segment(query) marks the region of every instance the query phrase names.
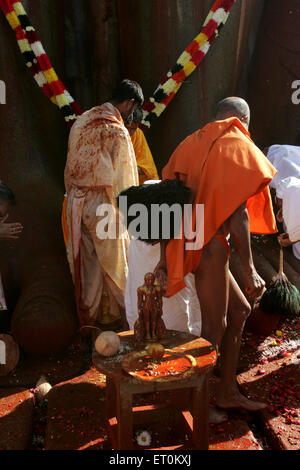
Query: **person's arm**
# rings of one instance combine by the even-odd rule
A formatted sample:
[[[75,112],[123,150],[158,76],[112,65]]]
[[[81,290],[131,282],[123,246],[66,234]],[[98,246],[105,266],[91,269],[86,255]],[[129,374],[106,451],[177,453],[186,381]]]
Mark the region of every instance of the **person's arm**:
[[[249,225],[249,217],[245,202],[237,209],[227,221],[226,224],[230,233],[243,267],[246,294],[251,298],[259,297],[262,293],[265,286],[265,282],[258,274],[254,266],[251,247],[251,239]]]
[[[290,240],[289,235],[288,233],[282,233],[277,237],[279,245],[283,247],[287,247],[294,244],[299,242],[300,240],[292,241]]]
[[[155,276],[158,280],[162,290],[162,292],[163,296],[166,290],[167,274],[166,248],[169,240],[163,240],[161,241],[160,242],[160,259],[157,265],[154,270],[154,274]]]
[[[17,239],[19,238],[19,233],[20,235],[23,230],[23,226],[19,223],[12,223],[10,224],[5,222],[9,216],[7,214],[0,222],[0,240]]]

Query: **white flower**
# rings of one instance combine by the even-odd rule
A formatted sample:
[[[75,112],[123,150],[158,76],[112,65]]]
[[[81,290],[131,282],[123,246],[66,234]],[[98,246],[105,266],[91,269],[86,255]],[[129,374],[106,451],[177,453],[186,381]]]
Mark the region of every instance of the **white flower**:
[[[206,41],[200,48],[201,51],[205,54],[207,53],[210,47],[210,45],[209,41]]]
[[[13,7],[17,15],[26,15],[26,13],[21,2],[19,1],[17,2],[13,2]]]
[[[44,75],[43,72],[40,72],[36,74],[35,73],[34,77],[39,86],[41,87],[47,83],[47,80],[46,80]]]
[[[147,431],[142,431],[136,434],[136,440],[138,445],[141,446],[149,446],[151,443],[151,436],[149,432]]]
[[[215,21],[219,24],[224,21],[225,17],[226,17],[226,13],[224,9],[223,8],[219,8],[214,14],[213,17],[214,21]]]
[[[46,54],[44,49],[40,41],[37,41],[33,43],[32,42],[31,47],[36,57],[38,57],[43,54]]]
[[[153,111],[153,113],[155,113],[158,118],[166,108],[166,106],[162,103],[156,103],[155,108]]]
[[[67,90],[64,90],[64,94],[68,102],[69,103],[73,103],[74,101],[74,100],[70,94]]]
[[[180,56],[178,60],[177,59],[177,63],[178,63],[184,67],[191,59],[191,55],[186,51],[184,51]]]

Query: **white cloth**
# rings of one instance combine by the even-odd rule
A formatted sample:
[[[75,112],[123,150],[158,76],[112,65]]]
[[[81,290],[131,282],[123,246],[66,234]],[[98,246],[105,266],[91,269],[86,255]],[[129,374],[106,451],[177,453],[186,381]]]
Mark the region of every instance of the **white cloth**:
[[[125,301],[126,315],[130,329],[133,329],[134,324],[138,317],[137,298],[137,288],[144,284],[144,277],[146,273],[153,272],[160,259],[160,244],[150,245],[138,240],[131,239],[129,248],[128,271],[125,293]],[[166,328],[184,332],[188,332],[200,337],[201,333],[202,323],[200,306],[195,286],[194,275],[190,274],[185,277],[186,287],[178,293],[170,298],[163,298],[163,318]],[[160,180],[147,180],[143,184],[158,184]]]
[[[137,300],[137,288],[144,284],[144,277],[146,273],[153,272],[160,258],[160,245],[148,245],[141,241],[132,239],[130,243],[128,264],[129,270],[125,292],[125,299],[126,315],[130,329],[133,329],[134,324],[138,317]],[[166,328],[184,332],[189,332],[197,336],[201,337],[201,313],[193,275],[190,274],[185,277],[186,287],[171,298],[163,298],[163,318]]]
[[[276,189],[279,183],[285,178],[294,176],[300,180],[300,147],[296,146],[286,145],[272,145],[268,151],[267,157],[269,160],[277,170],[278,172],[273,179],[270,184],[270,186]]]
[[[290,240],[298,243],[294,243],[293,248],[294,256],[300,259],[300,188],[300,179],[294,177],[290,177],[284,179],[277,185],[276,194],[278,198],[282,199],[282,213],[286,230],[289,235]]]

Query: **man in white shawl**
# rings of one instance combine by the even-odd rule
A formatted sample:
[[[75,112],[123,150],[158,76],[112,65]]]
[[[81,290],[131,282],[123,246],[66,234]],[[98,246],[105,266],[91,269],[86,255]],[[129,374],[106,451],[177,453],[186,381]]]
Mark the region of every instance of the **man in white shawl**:
[[[279,171],[269,185],[276,190],[276,203],[279,209],[277,216],[278,222],[283,222],[285,232],[278,237],[279,244],[284,247],[292,245],[293,253],[296,258],[300,260],[300,147],[289,145],[272,145],[268,150],[267,157],[273,165]]]
[[[273,179],[270,184],[270,187],[276,189],[278,184],[284,179],[292,176],[300,179],[300,146],[284,145],[273,145],[268,148],[267,157],[272,164],[278,171]]]
[[[293,177],[289,177],[284,179],[278,184],[276,192],[277,203],[280,208],[277,217],[278,221],[283,222],[284,226],[285,232],[278,237],[279,244],[284,247],[292,245],[293,253],[296,258],[300,259],[300,179]]]

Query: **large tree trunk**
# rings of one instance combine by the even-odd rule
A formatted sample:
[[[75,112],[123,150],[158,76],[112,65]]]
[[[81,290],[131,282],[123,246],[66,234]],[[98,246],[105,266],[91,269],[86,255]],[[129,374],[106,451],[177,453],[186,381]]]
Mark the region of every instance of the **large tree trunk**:
[[[249,101],[252,113],[252,119],[251,128],[255,139],[268,145],[277,144],[283,144],[300,145],[300,104],[292,104],[292,94],[296,91],[292,87],[293,82],[300,79],[300,9],[298,0],[268,0],[266,3],[257,40],[257,44],[251,75],[249,93]]]
[[[66,288],[68,309],[75,319],[71,280],[66,260],[60,224],[61,206],[64,192],[63,175],[66,158],[68,132],[60,111],[49,101],[36,84],[24,63],[13,34],[4,16],[0,13],[0,46],[1,80],[5,81],[7,88],[7,105],[0,105],[0,177],[15,191],[18,203],[9,220],[20,220],[24,226],[24,233],[18,242],[1,242],[0,261],[9,307],[12,313],[18,300],[20,305],[36,280],[36,274],[45,269],[49,271],[49,276],[42,276],[45,308],[40,306],[41,315],[51,318],[51,308],[47,304],[47,282],[50,292],[55,283],[52,274],[68,284]],[[50,59],[55,69],[81,107],[85,110],[108,99],[112,89],[121,78],[129,77],[142,83],[146,98],[150,96],[165,73],[172,67],[183,50],[199,32],[213,0],[37,0],[23,0],[24,5]],[[199,67],[186,82],[163,115],[152,126],[146,135],[159,170],[164,166],[177,144],[189,134],[213,118],[217,101],[231,94],[246,96],[249,72],[257,31],[264,2],[260,0],[244,0],[235,4],[226,25]],[[274,71],[276,101],[269,91],[258,87],[265,86],[264,64],[261,58],[254,69],[250,93],[255,129],[272,130],[272,140],[280,136],[281,140],[291,137],[298,141],[294,117],[295,107],[288,107],[277,126],[274,120],[283,111],[273,112],[273,107],[280,98],[280,83],[285,80],[282,72]],[[297,30],[294,37],[282,45],[287,52],[280,59],[289,70],[296,74],[292,58],[297,56]],[[266,48],[263,58],[275,57],[277,45],[262,35],[257,48],[257,58],[261,53],[262,47]],[[274,19],[274,31],[278,31],[279,1],[267,2],[265,16],[272,12]],[[283,18],[289,19],[288,10],[296,1],[288,0],[282,4]],[[267,93],[267,106],[257,103]]]

